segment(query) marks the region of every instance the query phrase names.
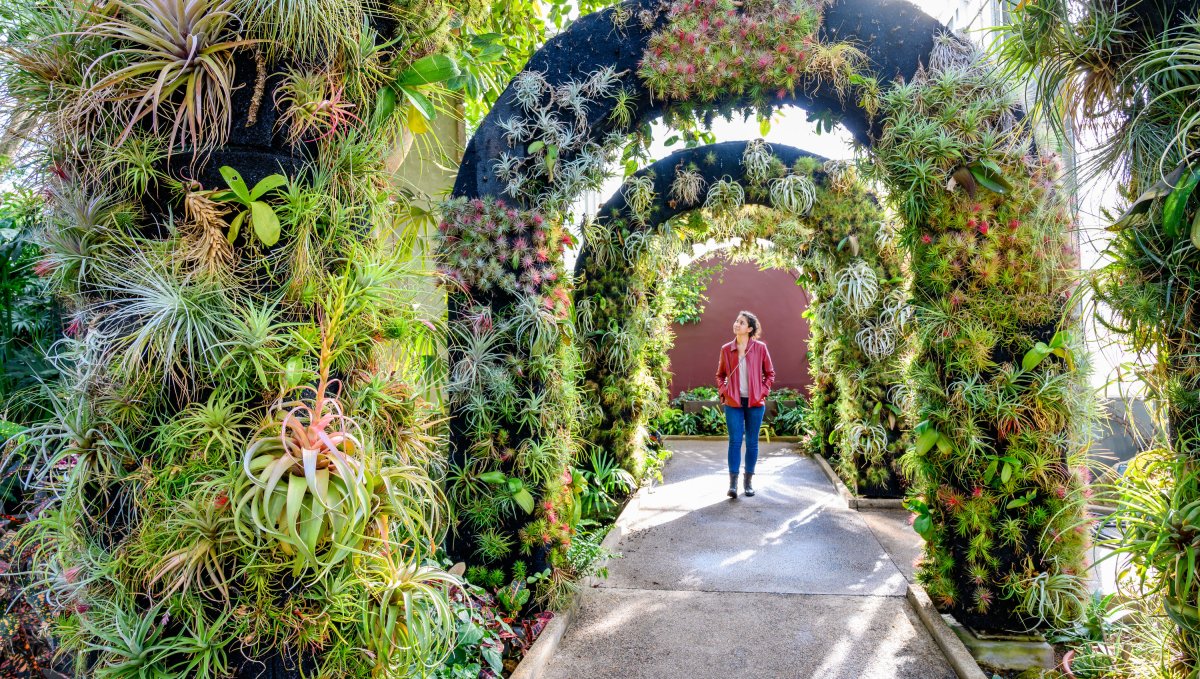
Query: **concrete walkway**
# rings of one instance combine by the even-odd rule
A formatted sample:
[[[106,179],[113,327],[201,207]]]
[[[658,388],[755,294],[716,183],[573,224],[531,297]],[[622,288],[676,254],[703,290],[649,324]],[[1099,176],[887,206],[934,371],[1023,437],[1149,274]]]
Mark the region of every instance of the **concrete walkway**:
[[[791,450],[791,444],[762,444],[755,480],[756,498],[726,499],[727,475],[723,442],[673,441],[674,456],[663,474],[666,481],[624,512],[620,521],[625,531],[607,581],[583,593],[580,612],[569,627],[544,676],[554,679],[615,678],[693,679],[743,677],[952,679],[955,675],[903,596],[917,542],[910,529],[905,533],[902,512],[861,513],[847,509],[814,461]]]

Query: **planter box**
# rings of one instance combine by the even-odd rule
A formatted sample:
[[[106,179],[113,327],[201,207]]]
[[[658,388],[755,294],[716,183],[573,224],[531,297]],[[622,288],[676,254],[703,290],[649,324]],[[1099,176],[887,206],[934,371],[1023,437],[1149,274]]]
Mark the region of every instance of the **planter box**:
[[[714,408],[720,410],[723,403],[715,401],[687,401],[682,404],[682,411],[686,414],[700,413],[706,407]],[[786,400],[780,401],[768,399],[766,403],[766,408],[765,419],[768,420],[774,416],[778,405],[788,408],[793,408],[798,404],[798,400]]]

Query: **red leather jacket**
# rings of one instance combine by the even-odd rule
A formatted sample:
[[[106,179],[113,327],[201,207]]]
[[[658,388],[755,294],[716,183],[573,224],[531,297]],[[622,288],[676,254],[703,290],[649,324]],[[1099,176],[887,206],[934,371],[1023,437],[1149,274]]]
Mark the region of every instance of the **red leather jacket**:
[[[747,343],[746,356],[746,364],[749,375],[749,406],[754,407],[765,405],[765,401],[774,381],[775,373],[771,359],[765,343],[752,339]],[[718,390],[725,404],[735,407],[741,407],[738,369],[739,365],[735,340],[722,346],[716,377]]]

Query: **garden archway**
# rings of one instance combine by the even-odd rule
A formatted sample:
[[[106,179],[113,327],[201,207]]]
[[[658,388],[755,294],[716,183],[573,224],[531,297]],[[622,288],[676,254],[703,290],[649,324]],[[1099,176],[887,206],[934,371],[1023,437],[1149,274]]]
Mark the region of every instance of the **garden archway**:
[[[920,495],[917,525],[928,546],[920,577],[936,600],[966,623],[982,628],[1024,628],[1034,623],[1052,581],[1060,589],[1078,588],[1085,541],[1078,530],[1084,508],[1081,425],[1086,409],[1082,352],[1062,313],[1067,300],[1070,216],[1057,186],[1053,162],[1033,154],[1018,108],[982,54],[907,3],[798,3],[764,0],[736,6],[727,0],[678,0],[666,8],[641,0],[585,17],[545,47],[514,80],[468,146],[447,220],[449,270],[471,293],[451,299],[451,318],[464,340],[451,347],[455,409],[452,432],[456,462],[498,472],[512,494],[529,486],[545,501],[530,516],[487,525],[485,557],[512,551],[518,535],[526,550],[543,549],[552,565],[570,533],[561,518],[572,504],[567,487],[575,444],[563,442],[571,417],[521,415],[498,441],[486,414],[488,404],[512,391],[503,378],[484,386],[479,375],[501,369],[480,359],[480,347],[502,342],[526,403],[579,417],[583,395],[557,378],[578,375],[580,363],[557,254],[544,245],[562,237],[562,221],[581,191],[598,187],[621,145],[651,119],[791,104],[834,115],[872,149],[873,168],[902,219],[900,240],[912,257],[914,303],[921,331],[904,395],[915,439],[903,462]],[[533,224],[536,243],[508,236]],[[504,237],[483,241],[477,226],[498,229]],[[496,318],[513,315],[502,333],[494,329]]]
[[[755,142],[726,142],[677,151],[629,177],[584,230],[585,242],[576,264],[576,330],[584,351],[584,389],[600,406],[582,436],[636,474],[642,469],[646,428],[661,405],[666,356],[652,347],[671,341],[663,320],[653,310],[666,278],[653,268],[650,238],[662,234],[673,220],[702,209],[729,226],[705,231],[698,238],[740,238],[744,244],[764,240],[775,244],[771,263],[802,269],[810,291],[818,294],[813,310],[814,338],[810,347],[817,375],[814,446],[837,461],[847,482],[864,494],[898,496],[902,484],[893,463],[901,448],[900,406],[894,401],[909,312],[901,252],[876,198],[867,191],[851,165],[835,163],[793,147]],[[774,208],[756,219],[736,217],[743,205]]]

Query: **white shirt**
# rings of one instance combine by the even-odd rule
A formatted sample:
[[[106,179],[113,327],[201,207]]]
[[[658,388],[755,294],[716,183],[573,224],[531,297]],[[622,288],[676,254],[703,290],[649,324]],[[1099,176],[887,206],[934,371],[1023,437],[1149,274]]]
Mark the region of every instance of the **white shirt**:
[[[748,398],[750,394],[749,389],[749,383],[748,372],[746,364],[746,352],[744,351],[739,353],[739,363],[738,367],[739,373],[739,384],[741,397]]]

